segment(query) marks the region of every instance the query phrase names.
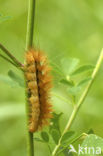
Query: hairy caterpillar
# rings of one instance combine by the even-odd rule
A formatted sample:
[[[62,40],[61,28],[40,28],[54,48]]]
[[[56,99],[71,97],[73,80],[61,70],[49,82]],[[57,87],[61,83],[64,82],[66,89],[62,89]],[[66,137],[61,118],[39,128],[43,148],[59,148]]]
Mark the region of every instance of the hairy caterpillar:
[[[52,110],[51,105],[49,100],[50,98],[49,91],[52,86],[51,85],[51,76],[49,75],[50,69],[48,66],[46,55],[45,57],[44,54],[39,51],[37,51],[32,49],[26,53],[26,57],[25,74],[27,87],[27,91],[29,108],[29,130],[30,132],[34,132],[40,129],[46,125],[50,124],[49,123],[48,118],[49,120],[52,116],[51,111],[52,113]]]

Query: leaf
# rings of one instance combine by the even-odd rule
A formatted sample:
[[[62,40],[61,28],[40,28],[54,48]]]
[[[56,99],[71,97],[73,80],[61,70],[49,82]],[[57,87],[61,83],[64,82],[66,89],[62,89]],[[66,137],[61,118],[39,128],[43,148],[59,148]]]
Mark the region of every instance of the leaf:
[[[55,143],[58,144],[59,138],[60,138],[60,134],[59,131],[58,131],[55,129],[54,128],[51,132],[51,135]]]
[[[51,61],[51,66],[52,66],[54,71],[59,75],[63,77],[64,76],[62,71],[61,70],[58,65],[52,62]]]
[[[49,136],[47,132],[41,132],[41,136],[42,138],[45,142],[49,142]]]
[[[88,134],[94,134],[94,130],[92,129],[91,128],[88,132]]]
[[[85,65],[81,66],[75,70],[72,74],[73,75],[82,74],[80,73],[86,72],[90,70],[93,70],[95,66],[93,65]]]
[[[71,81],[65,79],[61,79],[59,82],[65,85],[72,87],[74,86],[74,83]]]
[[[79,87],[80,85],[80,87],[84,85],[91,80],[93,79],[91,77],[87,77],[89,78],[86,78],[80,81],[77,85]]]
[[[76,87],[69,88],[66,90],[70,93],[68,94],[74,95],[74,96],[78,94],[81,89],[81,87],[79,86],[74,86]]]
[[[74,156],[73,153],[70,152],[69,154],[69,149],[67,147],[63,152],[64,155],[67,156]]]
[[[63,114],[64,113],[58,113],[60,114],[53,113],[53,118],[51,120],[52,124],[49,129],[51,133],[52,129],[55,129],[59,131],[59,133],[61,133],[60,130],[60,126],[59,122],[61,117]]]
[[[61,144],[59,149],[57,151],[57,155],[58,155],[62,152],[63,152],[68,149],[68,145],[69,147],[70,143],[71,145],[74,140],[75,139],[77,138],[74,137],[74,133],[76,132],[70,131],[68,134],[68,131],[66,135],[65,133],[64,139],[62,138],[64,140],[61,140]]]
[[[84,150],[83,150],[85,154],[84,155],[86,156],[90,155],[91,156],[95,156],[99,154],[98,152],[101,151],[98,149],[102,148],[100,149],[103,150],[103,138],[100,137],[93,134],[89,135],[88,135],[85,139],[81,145],[81,147],[85,148],[86,147],[91,148],[92,146],[95,152],[95,154],[93,154],[93,150],[87,150],[87,154]],[[82,156],[83,154],[79,153],[81,154],[78,154],[78,156]],[[89,151],[91,153],[88,154]]]
[[[40,142],[45,142],[39,138],[34,138],[34,140]]]
[[[24,80],[11,70],[8,72],[8,75],[11,79],[19,84],[19,86],[24,87]]]
[[[75,69],[77,66],[79,62],[79,59],[75,58],[63,58],[61,61],[61,66],[63,71],[66,75],[70,75]]]
[[[71,137],[76,133],[73,131],[68,131],[70,132],[66,132],[62,138],[61,142],[62,144],[65,143],[71,139]]]
[[[11,87],[15,87],[17,84],[7,76],[1,75],[0,76],[0,81],[11,86]]]

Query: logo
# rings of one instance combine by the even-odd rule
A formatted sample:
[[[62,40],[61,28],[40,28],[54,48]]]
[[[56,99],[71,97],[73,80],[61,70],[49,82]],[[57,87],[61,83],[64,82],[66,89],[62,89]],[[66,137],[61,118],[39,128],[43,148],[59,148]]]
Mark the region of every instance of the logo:
[[[99,155],[103,152],[102,151],[100,147],[89,147],[86,145],[82,147],[79,143],[77,151],[73,145],[69,145],[68,149],[69,148],[68,154],[72,152],[73,153],[77,153],[75,154],[81,155],[88,154],[88,156],[92,154],[93,155]]]

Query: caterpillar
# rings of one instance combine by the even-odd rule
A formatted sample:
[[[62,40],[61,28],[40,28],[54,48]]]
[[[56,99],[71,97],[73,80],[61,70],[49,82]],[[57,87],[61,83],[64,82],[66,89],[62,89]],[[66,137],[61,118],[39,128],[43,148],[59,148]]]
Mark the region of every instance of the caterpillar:
[[[50,92],[49,92],[52,86],[51,82],[50,69],[48,66],[47,59],[47,58],[42,52],[37,50],[31,49],[26,53],[26,57],[25,72],[26,84],[27,88],[26,88],[28,104],[29,112],[29,131],[32,133],[42,129],[45,125],[49,125],[49,121],[48,119],[52,118],[52,106],[50,102]]]

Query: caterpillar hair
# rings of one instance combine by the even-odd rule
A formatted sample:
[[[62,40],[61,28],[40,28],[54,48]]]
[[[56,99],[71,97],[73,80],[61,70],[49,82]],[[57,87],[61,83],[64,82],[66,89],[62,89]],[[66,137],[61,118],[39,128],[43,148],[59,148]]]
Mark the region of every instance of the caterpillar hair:
[[[51,83],[50,68],[48,67],[47,58],[42,52],[35,50],[32,49],[26,53],[26,61],[25,70],[25,74],[27,89],[27,94],[28,98],[27,98],[29,106],[29,131],[33,133],[43,128],[44,126],[49,124],[49,120],[52,116],[52,106],[50,102],[50,90],[52,86]]]

